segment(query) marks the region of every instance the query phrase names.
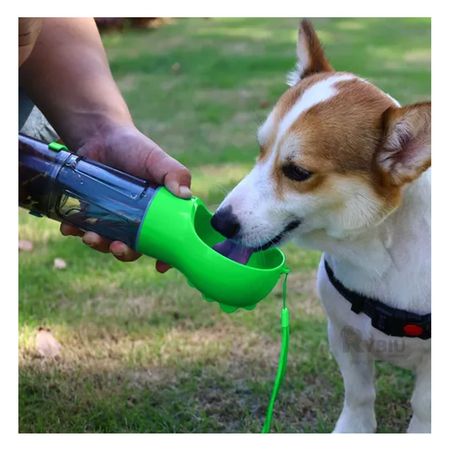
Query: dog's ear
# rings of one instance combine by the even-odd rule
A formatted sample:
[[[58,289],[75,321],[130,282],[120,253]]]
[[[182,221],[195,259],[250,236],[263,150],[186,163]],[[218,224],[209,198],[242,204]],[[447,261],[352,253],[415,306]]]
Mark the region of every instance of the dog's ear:
[[[298,34],[297,51],[297,57],[298,59],[296,69],[288,75],[288,84],[292,86],[302,79],[313,74],[328,71],[333,71],[332,67],[329,63],[326,58],[319,39],[310,21],[304,19],[301,21]]]
[[[431,165],[431,102],[425,102],[403,107],[391,107],[383,113],[384,129],[384,138],[381,146],[376,155],[376,163],[381,170],[384,180],[393,186],[400,186],[415,179]]]

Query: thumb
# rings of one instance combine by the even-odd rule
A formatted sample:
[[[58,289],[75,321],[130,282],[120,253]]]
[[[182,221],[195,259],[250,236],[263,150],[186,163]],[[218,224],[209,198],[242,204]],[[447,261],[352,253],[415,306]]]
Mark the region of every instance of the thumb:
[[[179,162],[170,156],[157,146],[156,145],[146,159],[146,167],[145,167],[147,175],[150,179],[158,183],[163,184],[175,195],[184,198],[189,198],[193,195],[190,189],[191,181],[191,175],[188,169]]]
[[[164,178],[164,184],[167,188],[171,192],[176,195],[183,198],[189,198],[193,195],[190,189],[191,179],[191,175],[189,171],[183,166],[179,163],[180,167],[167,173]]]

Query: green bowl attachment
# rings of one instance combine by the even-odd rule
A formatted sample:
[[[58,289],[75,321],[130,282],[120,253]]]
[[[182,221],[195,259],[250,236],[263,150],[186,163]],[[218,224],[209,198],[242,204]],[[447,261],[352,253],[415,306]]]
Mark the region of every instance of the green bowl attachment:
[[[254,253],[246,265],[233,261],[214,250],[212,246],[224,240],[224,237],[211,226],[212,213],[207,209],[202,201],[195,197],[187,200],[176,197],[162,186],[152,200],[142,221],[138,235],[136,248],[140,252],[166,262],[181,271],[186,277],[189,284],[199,290],[207,301],[218,301],[222,309],[228,313],[240,308],[252,309],[272,291],[282,273],[286,273],[285,257],[280,249],[274,248]]]

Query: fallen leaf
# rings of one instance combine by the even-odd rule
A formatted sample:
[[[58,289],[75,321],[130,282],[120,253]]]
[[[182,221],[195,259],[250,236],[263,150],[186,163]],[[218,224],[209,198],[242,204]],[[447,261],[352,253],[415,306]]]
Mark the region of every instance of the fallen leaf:
[[[19,240],[19,251],[27,251],[29,252],[33,250],[33,244],[31,241],[27,240]]]
[[[60,343],[56,340],[52,334],[50,328],[40,327],[37,334],[36,339],[36,347],[37,351],[41,357],[46,358],[55,358],[59,356],[62,347]]]
[[[171,69],[172,73],[179,73],[181,69],[181,64],[177,62],[175,63],[171,66]]]
[[[54,261],[54,268],[60,270],[62,270],[66,268],[67,267],[67,263],[61,258],[55,258]]]

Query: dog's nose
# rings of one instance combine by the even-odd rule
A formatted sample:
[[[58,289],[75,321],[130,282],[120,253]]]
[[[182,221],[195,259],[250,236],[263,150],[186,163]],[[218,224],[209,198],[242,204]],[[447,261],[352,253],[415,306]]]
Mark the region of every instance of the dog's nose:
[[[217,211],[212,218],[211,221],[212,226],[219,232],[227,238],[231,238],[235,236],[239,232],[240,228],[240,224],[237,215],[233,214],[231,206],[228,206]]]

